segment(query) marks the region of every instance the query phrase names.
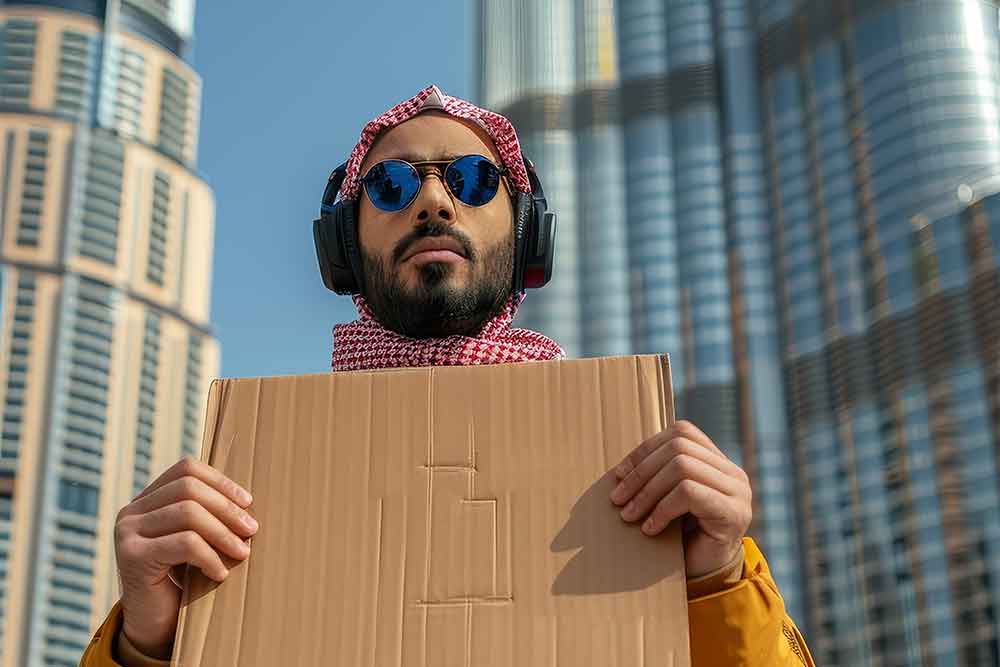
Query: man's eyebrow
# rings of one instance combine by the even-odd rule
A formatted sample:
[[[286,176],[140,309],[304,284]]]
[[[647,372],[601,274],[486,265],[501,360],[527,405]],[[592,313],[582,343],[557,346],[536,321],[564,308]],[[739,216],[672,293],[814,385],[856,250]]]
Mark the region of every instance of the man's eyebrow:
[[[392,156],[390,159],[397,159],[412,163],[431,161],[450,161],[469,153],[453,152],[446,152],[443,154],[439,154],[432,156],[428,154],[415,153],[411,152]]]

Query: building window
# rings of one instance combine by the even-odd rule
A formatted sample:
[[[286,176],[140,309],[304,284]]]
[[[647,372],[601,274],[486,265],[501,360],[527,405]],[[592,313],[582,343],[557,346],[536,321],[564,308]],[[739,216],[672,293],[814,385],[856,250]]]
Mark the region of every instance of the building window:
[[[97,133],[91,136],[87,164],[81,222],[77,250],[79,255],[87,257],[109,264],[114,264],[117,256],[118,229],[122,189],[123,167],[123,145],[114,139]]]
[[[146,315],[139,389],[136,446],[133,477],[133,495],[138,495],[149,482],[151,467],[154,428],[155,422],[159,356],[160,350],[160,315],[149,310]]]
[[[147,12],[165,24],[169,25],[173,24],[171,13],[171,4],[169,0],[128,0],[128,3],[141,9]]]
[[[22,420],[26,395],[27,374],[34,314],[35,291],[36,287],[34,274],[22,273],[18,281],[13,312],[12,339],[9,354],[6,398],[3,412],[2,431],[0,431],[0,477],[13,478],[16,472],[18,452],[23,426]]]
[[[38,246],[45,195],[44,191],[49,137],[47,131],[31,130],[28,136],[20,215],[16,236],[16,244],[24,246]]]
[[[201,382],[202,356],[202,341],[199,336],[192,334],[189,338],[189,344],[186,377],[186,384],[182,449],[182,456],[196,456],[200,448],[200,435],[198,431],[200,411],[200,407],[203,401]]]
[[[59,484],[59,508],[65,510],[89,516],[97,516],[98,489],[86,484],[62,478]]]
[[[0,29],[0,100],[4,106],[17,107],[28,107],[30,103],[36,35],[37,31],[35,21],[13,18],[7,21]]]
[[[135,137],[140,135],[145,77],[145,59],[141,53],[124,48],[119,51],[118,75],[114,113],[114,125],[121,136],[128,137]]]
[[[173,157],[180,160],[184,159],[188,129],[189,85],[187,80],[169,69],[164,69],[163,75],[161,104],[160,109],[159,146],[164,152]]]
[[[93,86],[93,74],[96,70],[96,52],[91,36],[73,31],[63,31],[60,49],[59,79],[57,87],[56,106],[57,113],[67,116],[79,122],[88,122],[91,113],[90,100],[94,97],[91,93]]]
[[[147,277],[149,281],[161,286],[164,284],[168,225],[170,201],[170,181],[166,174],[157,170],[154,176],[153,191],[152,216],[150,230],[148,254]]]
[[[0,491],[0,582],[5,578],[8,567],[9,553],[11,541],[11,527],[13,511],[13,504],[12,497],[5,492]],[[0,584],[0,642],[2,642],[4,625],[3,619],[7,586]]]
[[[99,473],[104,443],[108,395],[109,373],[113,340],[113,293],[111,288],[98,282],[81,278],[73,295],[71,320],[68,327],[70,337],[65,413],[63,469],[79,472],[82,480]]]

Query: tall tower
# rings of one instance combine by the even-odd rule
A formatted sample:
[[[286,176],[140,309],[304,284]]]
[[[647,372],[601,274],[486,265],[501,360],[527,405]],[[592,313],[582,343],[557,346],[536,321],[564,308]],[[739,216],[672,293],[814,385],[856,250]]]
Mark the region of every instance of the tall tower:
[[[560,216],[554,286],[527,300],[519,322],[551,334],[574,354],[601,355],[623,351],[672,354],[678,416],[694,420],[749,473],[755,493],[753,536],[762,544],[789,609],[804,630],[819,664],[869,665],[996,664],[1000,657],[1000,261],[1000,11],[994,2],[971,0],[480,0],[480,102],[512,118]],[[596,76],[604,49],[606,31],[617,64],[608,77]]]
[[[193,37],[194,0],[47,1],[0,3],[0,409],[0,666],[76,665],[93,631],[118,596],[112,534],[116,512],[150,481],[150,476],[184,454],[198,454],[207,384],[218,371],[219,350],[208,323],[214,212],[213,194],[196,169],[201,80],[187,61]]]

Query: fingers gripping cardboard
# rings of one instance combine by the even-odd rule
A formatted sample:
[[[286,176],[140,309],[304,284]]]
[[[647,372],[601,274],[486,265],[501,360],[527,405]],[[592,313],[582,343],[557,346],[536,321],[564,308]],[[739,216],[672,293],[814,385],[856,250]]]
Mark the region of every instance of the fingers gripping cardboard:
[[[173,663],[184,667],[268,665],[479,666],[689,665],[683,552],[677,527],[653,540],[622,520],[608,498],[615,481],[609,471],[631,448],[674,421],[668,358],[642,356],[474,367],[421,369],[219,381],[211,389],[203,458],[254,493],[252,510],[262,526],[252,542],[251,556],[219,586],[194,571],[188,571]]]

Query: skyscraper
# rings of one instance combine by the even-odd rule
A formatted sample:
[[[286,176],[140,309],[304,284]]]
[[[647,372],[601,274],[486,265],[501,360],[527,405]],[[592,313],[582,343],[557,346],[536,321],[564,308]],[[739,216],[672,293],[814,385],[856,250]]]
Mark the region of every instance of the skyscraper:
[[[1000,444],[1000,194],[999,15],[995,4],[976,0],[756,0],[483,0],[480,4],[480,102],[511,116],[540,172],[552,207],[560,214],[555,289],[527,300],[519,323],[547,331],[578,354],[670,352],[680,415],[698,422],[751,475],[755,491],[754,536],[761,542],[791,611],[803,626],[820,665],[997,665],[1000,603],[1000,505],[996,454]],[[593,64],[611,52],[610,72],[595,78]]]
[[[194,0],[0,2],[0,408],[0,666],[76,665],[94,630],[118,595],[112,535],[116,512],[150,481],[150,476],[184,454],[198,454],[207,384],[218,371],[218,346],[209,327],[209,293],[214,217],[213,193],[196,171],[201,80],[187,61],[193,35]]]

